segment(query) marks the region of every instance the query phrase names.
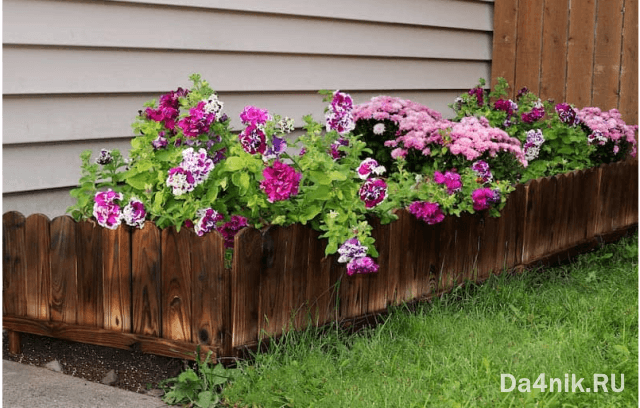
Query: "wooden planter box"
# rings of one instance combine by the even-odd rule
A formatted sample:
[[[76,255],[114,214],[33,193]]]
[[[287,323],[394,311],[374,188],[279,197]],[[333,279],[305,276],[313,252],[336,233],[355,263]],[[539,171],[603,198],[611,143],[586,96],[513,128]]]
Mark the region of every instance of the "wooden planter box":
[[[483,281],[493,273],[563,259],[598,246],[602,239],[613,239],[638,225],[638,164],[633,160],[536,180],[516,188],[499,218],[490,218],[483,213],[446,218],[440,225],[428,226],[401,209],[398,220],[384,226],[373,220],[380,271],[375,274],[347,277],[344,265],[336,262],[337,257],[324,257],[325,240],[318,240],[319,233],[301,225],[266,228],[263,232],[247,227],[236,236],[232,267],[225,270],[223,238],[216,232],[199,238],[191,230],[160,229],[148,222],[142,230],[120,227],[113,232],[88,221],[77,223],[65,215],[51,221],[40,213],[26,218],[20,213],[10,212],[3,214],[3,327],[9,331],[12,352],[19,352],[21,332],[181,358],[193,358],[198,344],[203,354],[210,349],[218,358],[239,356],[246,347],[254,347],[260,339],[281,334],[287,328],[297,329],[384,312],[388,306],[441,294],[466,280]]]

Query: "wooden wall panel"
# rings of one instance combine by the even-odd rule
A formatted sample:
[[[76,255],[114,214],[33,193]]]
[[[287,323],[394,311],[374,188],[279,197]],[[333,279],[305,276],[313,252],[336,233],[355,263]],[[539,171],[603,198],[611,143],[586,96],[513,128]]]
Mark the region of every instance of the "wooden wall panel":
[[[516,60],[515,67],[516,71],[514,85],[516,90],[526,86],[533,93],[538,94],[540,86],[540,71],[542,43],[543,6],[544,0],[529,0],[518,2],[518,22],[517,27],[518,31],[516,45]]]
[[[624,0],[597,1],[597,12],[596,32],[594,48],[593,87],[591,105],[596,106],[604,110],[610,110],[619,106],[619,90],[623,20],[623,6]]]
[[[493,88],[497,82],[497,78],[502,77],[506,79],[508,83],[512,85],[510,97],[513,97],[515,79],[516,75],[516,45],[518,33],[517,27],[518,15],[518,0],[503,0],[496,3],[494,9],[494,28],[491,81],[491,87]]]
[[[551,98],[558,102],[565,101],[565,95],[566,74],[567,62],[567,46],[569,26],[569,0],[544,1],[542,43],[542,48],[540,56],[540,62],[541,66],[539,95],[541,99],[545,100]]]
[[[50,280],[51,276],[49,252],[50,246],[50,221],[48,217],[40,214],[34,214],[27,218],[25,224],[25,247],[29,254],[26,260],[26,296],[27,308],[26,315],[38,319],[48,321],[50,318],[49,301],[50,297]],[[6,268],[4,269],[8,274],[11,270]]]
[[[631,124],[638,124],[638,0],[625,0],[624,5],[624,10],[621,69],[620,78],[620,90],[619,109],[622,115],[622,119]]]
[[[570,24],[569,39],[567,53],[567,75],[566,102],[574,104],[579,108],[591,105],[592,90],[594,36],[591,34],[595,32],[596,10],[596,0],[586,0],[581,3],[579,7],[572,7],[570,15]]]

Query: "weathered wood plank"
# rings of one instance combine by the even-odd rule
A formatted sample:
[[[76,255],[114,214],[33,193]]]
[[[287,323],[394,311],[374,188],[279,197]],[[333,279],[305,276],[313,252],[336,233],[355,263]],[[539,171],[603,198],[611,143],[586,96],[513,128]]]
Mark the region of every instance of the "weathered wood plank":
[[[41,214],[33,214],[26,219],[25,228],[25,237],[26,251],[30,254],[26,258],[26,298],[27,316],[43,320],[49,320],[50,316],[49,308],[50,290],[50,262],[49,258],[50,238],[50,222],[49,218]]]
[[[619,103],[618,109],[621,113],[623,120],[630,124],[634,124],[638,123],[638,0],[625,0],[624,5],[624,14],[622,38],[622,59],[620,76]]]
[[[379,265],[378,273],[372,274],[368,277],[368,289],[366,313],[377,313],[385,310],[387,306],[387,282],[389,275],[389,244],[390,224],[381,225],[379,218],[372,218],[368,221],[372,227],[372,236],[375,240],[375,245],[379,255],[374,261]]]
[[[103,287],[104,283],[103,274],[103,256],[102,227],[92,221],[83,221],[76,224],[76,229],[77,233],[76,242],[78,254],[78,316],[77,324],[95,327],[103,327],[104,323],[103,312],[104,314],[104,294]]]
[[[455,259],[456,253],[455,249],[457,244],[456,226],[457,222],[457,217],[449,215],[445,217],[441,224],[440,251],[438,265],[439,281],[438,292],[441,293],[445,292],[453,288],[456,279],[455,268]]]
[[[161,276],[162,286],[162,300],[161,304],[162,316],[162,332],[164,338],[169,339],[190,342],[192,341],[191,331],[192,307],[192,278],[190,256],[191,247],[190,243],[195,233],[183,227],[178,233],[173,226],[162,230],[161,238],[162,242]]]
[[[51,272],[50,316],[52,321],[74,324],[77,322],[78,294],[77,281],[76,224],[70,216],[62,216],[54,219],[51,224],[50,252]]]
[[[623,5],[625,0],[610,0],[606,1],[598,1],[596,13],[597,18],[594,49],[593,86],[591,106],[596,106],[604,110],[609,110],[618,107],[621,57],[620,53],[622,41]]]
[[[318,238],[321,233],[311,230],[307,238],[308,242],[308,251],[306,293],[309,304],[307,313],[312,323],[318,326],[325,323],[330,320],[331,310],[331,299],[330,274],[330,264],[331,258],[325,258],[324,255],[327,240]]]
[[[541,68],[539,97],[544,100],[551,98],[558,103],[565,100],[566,71],[567,59],[567,46],[569,22],[569,0],[544,1],[543,20],[542,47],[540,56]]]
[[[225,337],[229,334],[230,304],[230,277],[224,267],[225,252],[224,239],[218,232],[212,232],[200,237],[193,237],[191,244],[191,259],[193,284],[192,315],[192,342],[200,344],[222,347]]]
[[[491,70],[492,76],[491,85],[492,89],[497,83],[497,78],[502,77],[512,86],[509,97],[513,97],[514,91],[516,72],[516,46],[518,35],[517,25],[518,17],[518,0],[503,0],[495,3],[494,8],[494,24],[493,41],[492,64]]]
[[[23,316],[27,314],[27,301],[25,281],[27,276],[27,259],[28,255],[25,240],[25,217],[21,214],[17,212],[8,212],[3,215],[3,314]]]
[[[591,106],[592,94],[591,80],[593,73],[593,63],[594,37],[592,34],[595,28],[596,14],[595,0],[583,0],[579,7],[573,7],[570,12],[569,40],[567,46],[567,73],[566,102],[573,104],[580,108],[587,106]]]
[[[263,244],[266,249],[265,256],[265,264],[260,277],[260,316],[259,324],[260,336],[275,336],[280,335],[283,329],[288,325],[291,309],[291,271],[287,269],[289,246],[294,245],[292,241],[293,226],[285,227],[274,226],[266,229],[263,233]]]
[[[287,268],[291,270],[291,302],[293,324],[296,329],[301,329],[307,326],[309,319],[309,300],[307,293],[308,281],[313,282],[314,277],[310,275],[307,268],[309,253],[310,237],[313,231],[310,227],[299,224],[294,224],[292,233],[293,237],[291,244],[288,249],[287,260]]]
[[[237,347],[257,341],[258,337],[259,304],[259,293],[262,289],[260,285],[260,276],[262,268],[262,237],[261,232],[253,228],[244,228],[234,236],[234,247],[231,284],[232,320],[232,340],[230,348],[225,350],[228,352]]]
[[[122,225],[115,230],[102,229],[103,260],[104,264],[103,273],[103,305],[104,315],[103,324],[105,329],[127,332],[131,331],[131,316],[132,312],[131,301],[131,227]]]
[[[121,349],[165,356],[175,358],[195,360],[195,353],[198,345],[194,343],[159,338],[86,326],[56,322],[47,322],[30,318],[7,316],[3,318],[3,327],[17,332],[28,333],[79,342]],[[200,356],[204,358],[209,350],[213,352],[213,357],[218,357],[214,348],[207,346],[200,346]]]
[[[131,257],[132,267],[131,271],[132,277],[132,333],[137,334],[156,337],[163,337],[162,328],[161,296],[162,284],[162,253],[161,232],[152,222],[146,222],[142,229],[136,229],[132,230],[131,244],[132,248]]]
[[[540,84],[540,70],[541,60],[540,55],[542,47],[542,26],[543,6],[544,0],[518,1],[518,21],[517,26],[518,34],[516,44],[516,54],[515,90],[527,86],[532,93],[539,94]]]

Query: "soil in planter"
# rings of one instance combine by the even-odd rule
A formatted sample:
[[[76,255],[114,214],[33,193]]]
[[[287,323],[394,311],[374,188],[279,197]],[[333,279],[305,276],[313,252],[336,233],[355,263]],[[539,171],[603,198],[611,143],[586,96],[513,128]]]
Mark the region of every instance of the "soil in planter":
[[[3,331],[3,359],[19,362],[25,364],[42,367],[56,359],[62,367],[62,373],[98,383],[113,369],[118,377],[111,386],[139,393],[147,393],[157,396],[163,394],[156,388],[159,382],[168,378],[175,377],[191,363],[185,360],[142,353],[57,339],[29,334],[22,334],[22,353],[15,355],[9,354],[7,336]]]

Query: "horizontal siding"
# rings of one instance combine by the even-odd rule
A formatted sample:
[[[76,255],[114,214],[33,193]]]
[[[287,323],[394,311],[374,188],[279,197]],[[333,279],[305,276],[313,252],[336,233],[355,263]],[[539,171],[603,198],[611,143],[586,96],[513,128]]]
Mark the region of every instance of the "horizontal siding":
[[[60,96],[38,95],[29,97],[19,96],[6,96],[3,100],[3,141],[4,145],[69,141],[80,141],[88,139],[107,139],[118,137],[134,136],[131,125],[145,102],[152,99],[158,99],[159,94],[125,95],[89,95],[83,94]],[[302,116],[310,114],[320,122],[326,104],[322,102],[322,96],[314,92],[306,93],[296,92],[292,93],[220,93],[219,96],[224,105],[223,111],[231,118],[232,127],[236,130],[241,130],[239,115],[243,108],[248,104],[266,109],[273,113],[294,118],[298,126],[303,125]],[[393,95],[421,103],[440,112],[447,117],[451,117],[453,112],[448,106],[461,91],[395,91]],[[349,91],[357,103],[361,103],[386,92],[380,91],[354,92]],[[40,121],[33,121],[31,116],[25,116],[22,112],[39,112]],[[69,112],[74,112],[74,117],[71,121],[67,116]],[[174,89],[179,85],[188,86],[188,82],[181,81]]]
[[[478,77],[488,78],[490,74],[490,61],[454,61],[423,59],[377,58],[241,53],[154,52],[139,50],[116,50],[37,48],[18,46],[6,46],[3,51],[3,85],[5,94],[80,93],[104,93],[119,92],[146,93],[175,88],[176,84],[181,84],[194,72],[198,72],[220,91],[315,91],[320,88],[365,90],[370,89],[460,89],[475,83]]]
[[[181,19],[176,19],[176,10],[169,8],[152,9],[138,5],[91,3],[76,3],[4,1],[4,13],[16,16],[4,22],[4,44],[20,44],[85,47],[106,47],[208,51],[252,52],[398,57],[485,60],[490,59],[492,45],[491,32],[458,31],[440,28],[392,25],[368,22],[339,21],[301,17],[261,15],[223,11],[205,11],[198,9],[180,10]],[[166,35],[159,41],[159,27],[170,27],[176,35]],[[29,13],[36,6],[39,14]]]
[[[262,0],[130,0],[131,3],[149,4],[224,10],[245,11],[260,13],[274,13],[288,15],[306,16],[333,19],[342,19],[391,23],[439,26],[466,29],[491,31],[493,18],[492,0],[481,1],[433,0],[401,0],[372,2],[371,0],[325,0],[321,1],[275,0],[268,1]]]
[[[3,2],[3,194],[5,210],[18,210],[27,215],[36,211],[52,216],[61,215],[72,200],[65,196],[80,176],[79,152],[90,148],[96,155],[101,148],[118,148],[127,153],[132,132],[131,125],[143,103],[177,87],[189,87],[188,75],[199,72],[220,94],[235,131],[240,127],[238,116],[244,105],[256,105],[293,118],[301,125],[303,115],[312,114],[320,121],[324,107],[318,89],[340,89],[351,93],[358,103],[381,94],[397,96],[420,102],[451,117],[448,106],[459,93],[476,84],[479,78],[490,78],[492,43],[493,5],[491,1],[442,0],[350,1],[327,0],[319,2],[241,0],[125,1],[8,1]]]

